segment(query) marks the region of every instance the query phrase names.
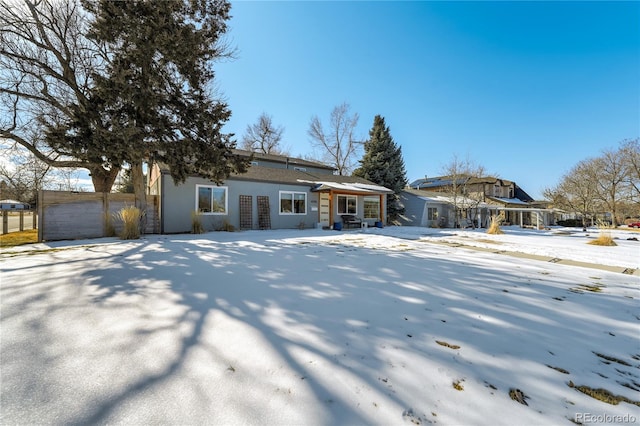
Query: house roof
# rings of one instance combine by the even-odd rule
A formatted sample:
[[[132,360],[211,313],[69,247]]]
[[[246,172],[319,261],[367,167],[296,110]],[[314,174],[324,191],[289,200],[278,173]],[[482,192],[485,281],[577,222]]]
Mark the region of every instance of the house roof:
[[[6,199],[2,200],[0,200],[0,203],[3,204],[13,204],[28,205],[28,203],[24,203],[16,200]]]
[[[349,179],[345,179],[338,182],[329,182],[325,181],[315,182],[316,185],[313,189],[313,191],[320,191],[329,189],[332,190],[338,190],[361,193],[365,194],[370,193],[393,193],[393,191],[385,187],[371,183],[353,182],[349,182]]]
[[[315,173],[307,171],[302,171],[291,168],[280,168],[264,166],[250,166],[245,173],[232,173],[227,180],[259,182],[297,185],[309,187],[314,191],[320,191],[329,189],[360,193],[393,193],[393,191],[363,178],[354,176],[344,176],[327,173]],[[305,160],[289,158],[289,164],[295,164],[312,166],[318,168],[324,168],[328,170],[334,170],[331,167]],[[273,158],[287,159],[286,157],[273,155],[259,154],[262,157],[269,157],[269,162]],[[159,163],[158,165],[163,172],[168,173],[168,167],[164,164]],[[246,153],[251,153],[248,151],[234,150]]]
[[[334,167],[315,161],[281,155],[261,153],[238,149],[234,149],[232,153],[246,158],[253,157],[254,162],[262,160],[295,166],[320,168],[332,171],[335,171]]]
[[[491,176],[475,177],[468,175],[461,175],[456,178],[455,176],[445,175],[447,176],[439,176],[427,178],[427,177],[416,180],[409,184],[410,188],[435,188],[453,185],[454,181],[459,185],[468,184],[481,184],[479,183],[495,184],[497,181],[506,186],[515,182]]]
[[[240,174],[232,174],[228,179],[235,180],[250,181],[272,183],[280,183],[306,186],[310,187],[315,191],[319,191],[331,189],[363,193],[392,193],[393,191],[382,186],[373,183],[363,178],[354,176],[345,176],[325,174],[317,174],[290,169],[284,169],[264,167],[249,167],[246,173]]]

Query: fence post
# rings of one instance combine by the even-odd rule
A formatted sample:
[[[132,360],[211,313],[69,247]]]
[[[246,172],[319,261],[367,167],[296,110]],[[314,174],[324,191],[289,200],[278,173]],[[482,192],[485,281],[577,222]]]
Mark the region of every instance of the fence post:
[[[44,193],[41,189],[38,193],[38,204],[37,202],[38,210],[38,242],[42,242],[44,234]],[[34,214],[35,216],[35,211]]]
[[[20,232],[24,231],[24,210],[20,210],[19,215],[19,230]]]
[[[8,232],[8,212],[7,210],[3,210],[2,213],[2,224],[3,234],[7,234]]]
[[[32,229],[37,229],[37,212],[36,210],[32,210],[31,212],[32,216]]]

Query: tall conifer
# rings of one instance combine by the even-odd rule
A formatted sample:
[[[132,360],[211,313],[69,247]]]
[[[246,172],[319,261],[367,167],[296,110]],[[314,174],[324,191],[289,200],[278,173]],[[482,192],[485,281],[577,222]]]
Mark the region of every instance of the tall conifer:
[[[398,215],[403,213],[403,209],[399,205],[399,193],[405,186],[407,182],[405,167],[400,146],[395,143],[390,133],[389,127],[385,123],[384,116],[375,115],[373,126],[369,133],[369,140],[365,142],[364,147],[365,152],[360,162],[360,167],[353,172],[354,176],[359,176],[395,191],[387,196],[387,209],[388,221],[394,221]]]
[[[137,205],[143,210],[145,206],[142,161],[153,158],[167,165],[176,184],[182,182],[191,174],[197,173],[219,183],[234,171],[243,171],[247,165],[230,151],[235,145],[230,135],[222,133],[221,128],[231,114],[226,104],[213,97],[212,86],[214,76],[213,61],[229,54],[221,39],[227,29],[230,7],[228,1],[177,0],[155,1],[133,0],[126,1],[104,0],[83,0],[83,4],[96,17],[88,36],[104,47],[110,59],[105,75],[95,76],[94,105],[93,111],[81,111],[77,117],[98,112],[106,130],[83,140],[101,144],[105,150],[105,158],[130,165]]]

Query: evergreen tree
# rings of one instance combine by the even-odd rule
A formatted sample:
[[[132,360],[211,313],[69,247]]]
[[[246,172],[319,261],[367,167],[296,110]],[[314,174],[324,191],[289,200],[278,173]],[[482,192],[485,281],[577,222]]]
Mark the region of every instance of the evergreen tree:
[[[246,170],[246,163],[231,152],[235,145],[230,135],[221,133],[222,126],[231,116],[226,104],[215,99],[211,92],[214,75],[212,61],[228,55],[226,47],[220,43],[221,36],[226,32],[230,6],[228,1],[167,0],[158,2],[139,0],[122,1],[106,0],[84,0],[83,5],[96,17],[88,36],[104,47],[110,59],[105,75],[95,75],[96,86],[92,100],[94,113],[99,114],[105,130],[97,126],[94,134],[81,138],[70,129],[79,142],[100,144],[104,147],[105,157],[116,164],[130,164],[137,206],[143,211],[146,207],[142,163],[150,157],[167,165],[176,184],[184,181],[189,174],[197,173],[219,183],[232,172]],[[93,112],[84,110],[75,115],[80,122]]]
[[[365,152],[360,162],[360,167],[354,171],[353,175],[362,177],[394,191],[394,193],[387,196],[387,213],[388,221],[394,221],[404,211],[399,205],[399,194],[405,186],[407,182],[405,167],[400,146],[395,143],[390,133],[389,127],[385,123],[384,117],[377,115],[374,119],[374,124],[369,133],[369,140],[365,142],[364,147]]]

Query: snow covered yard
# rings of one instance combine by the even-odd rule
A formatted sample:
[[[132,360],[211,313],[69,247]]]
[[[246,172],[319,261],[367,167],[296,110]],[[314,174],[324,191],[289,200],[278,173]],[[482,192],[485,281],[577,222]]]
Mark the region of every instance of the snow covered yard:
[[[260,231],[148,237],[133,242],[108,239],[42,244],[4,251],[0,257],[1,424],[413,424],[474,425],[631,423],[640,421],[640,280],[639,276],[496,253],[515,252],[634,269],[639,267],[640,242],[626,239],[640,234],[616,230],[617,248],[586,245],[592,234],[508,229],[506,235],[494,236],[481,232],[392,227],[339,233],[332,231]],[[613,405],[587,395],[600,388],[600,394],[618,403]]]

